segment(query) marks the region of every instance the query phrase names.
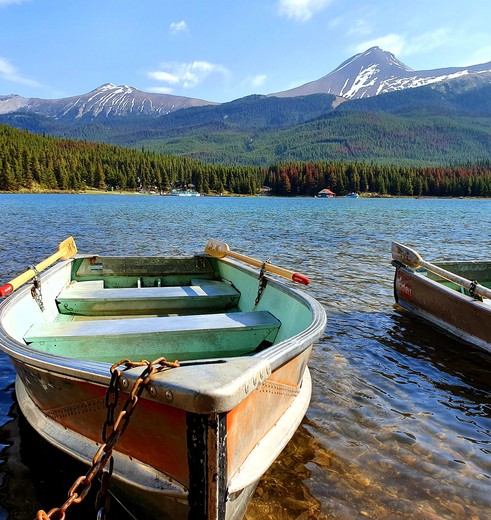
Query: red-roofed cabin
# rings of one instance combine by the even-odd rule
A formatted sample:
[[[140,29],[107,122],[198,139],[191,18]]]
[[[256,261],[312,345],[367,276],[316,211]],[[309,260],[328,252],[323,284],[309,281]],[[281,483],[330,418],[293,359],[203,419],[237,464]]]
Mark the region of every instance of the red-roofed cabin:
[[[327,189],[324,189],[319,192],[318,193],[318,197],[323,198],[331,198],[335,196],[335,193],[330,190],[326,188]]]

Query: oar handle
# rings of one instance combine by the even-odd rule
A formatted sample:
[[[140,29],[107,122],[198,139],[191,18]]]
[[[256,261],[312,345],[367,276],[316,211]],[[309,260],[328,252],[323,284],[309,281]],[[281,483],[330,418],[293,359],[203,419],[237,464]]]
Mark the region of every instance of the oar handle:
[[[67,259],[77,253],[77,249],[74,241],[72,237],[70,237],[59,244],[57,252],[42,261],[32,268],[29,269],[6,284],[0,287],[0,298],[8,295],[25,283],[36,276],[38,272],[40,272],[61,258]]]
[[[262,268],[263,266],[266,271],[270,272],[291,280],[297,283],[300,283],[306,285],[310,284],[310,279],[304,275],[295,272],[267,262],[263,262],[257,259],[232,251],[228,251],[228,255],[236,259],[257,267]]]
[[[229,256],[259,268],[263,268],[267,271],[278,275],[304,285],[308,285],[310,283],[310,279],[305,275],[259,260],[237,252],[231,251],[228,245],[217,240],[209,240],[205,248],[205,252],[210,255],[215,257],[222,258]]]
[[[420,265],[430,271],[440,276],[461,286],[470,291],[471,291],[480,296],[491,300],[491,290],[477,283],[450,272],[440,267],[425,261],[421,259]]]

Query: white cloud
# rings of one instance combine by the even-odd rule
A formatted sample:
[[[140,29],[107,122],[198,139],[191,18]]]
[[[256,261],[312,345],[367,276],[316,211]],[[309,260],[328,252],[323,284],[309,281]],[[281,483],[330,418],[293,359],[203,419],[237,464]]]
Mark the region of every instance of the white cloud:
[[[310,19],[314,13],[322,10],[330,4],[331,4],[333,0],[279,0],[278,7],[280,15],[293,19],[297,21],[304,22]]]
[[[172,22],[170,25],[169,29],[172,34],[176,34],[179,32],[186,30],[188,27],[185,21],[183,20],[182,20],[178,22]]]
[[[491,61],[491,45],[489,45],[476,50],[476,51],[471,54],[468,60],[468,62],[463,65],[476,64],[486,63]]]
[[[0,57],[0,77],[8,81],[21,84],[32,86],[42,86],[37,81],[27,78],[21,75],[15,67],[4,58]]]
[[[250,82],[252,87],[257,88],[262,86],[265,82],[267,78],[268,77],[264,74],[259,74],[251,78]]]
[[[421,53],[426,53],[447,43],[451,37],[451,31],[447,28],[439,28],[439,29],[415,36],[409,37],[403,34],[391,33],[381,37],[362,42],[354,47],[355,52],[363,52],[369,48],[377,46],[396,55],[397,57],[414,55]]]
[[[192,88],[202,83],[205,79],[214,74],[219,74],[223,76],[228,76],[229,72],[224,66],[203,61],[196,61],[188,63],[166,63],[162,64],[160,70],[148,72],[148,76],[153,79],[172,85],[179,85],[184,88]]]
[[[164,71],[153,71],[155,72],[150,72],[149,71],[148,76],[156,80],[171,84],[178,84],[180,81],[179,77],[174,74]]]

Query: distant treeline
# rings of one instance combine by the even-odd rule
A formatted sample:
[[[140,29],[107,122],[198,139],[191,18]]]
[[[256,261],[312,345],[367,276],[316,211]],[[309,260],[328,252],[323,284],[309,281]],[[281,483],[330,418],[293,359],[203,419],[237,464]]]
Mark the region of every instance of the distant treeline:
[[[451,167],[393,167],[371,163],[327,162],[292,162],[272,165],[268,168],[248,166],[228,166],[204,163],[186,157],[166,155],[103,144],[46,137],[0,125],[0,191],[43,190],[78,191],[92,188],[135,191],[153,189],[167,191],[174,186],[193,184],[200,193],[257,194],[263,186],[269,186],[271,194],[285,196],[312,196],[327,187],[339,195],[351,192],[409,196],[474,196],[491,197],[491,161]]]
[[[314,195],[326,187],[335,193],[341,195],[352,192],[363,193],[377,193],[381,195],[406,196],[464,196],[491,197],[491,161],[487,160],[477,164],[443,167],[394,167],[369,163],[324,162],[310,163],[289,163],[272,166],[268,170],[265,181],[272,189],[272,193],[279,195]]]

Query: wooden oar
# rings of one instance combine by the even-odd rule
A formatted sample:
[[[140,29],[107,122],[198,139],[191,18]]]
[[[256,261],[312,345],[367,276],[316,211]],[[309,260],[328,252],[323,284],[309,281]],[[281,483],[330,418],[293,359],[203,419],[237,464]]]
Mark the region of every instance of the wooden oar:
[[[475,294],[485,298],[491,299],[491,290],[475,282],[469,280],[424,260],[416,251],[406,246],[396,242],[392,242],[392,256],[394,260],[398,260],[412,267],[416,267],[421,266],[432,272],[469,290]]]
[[[77,248],[73,237],[70,237],[60,243],[56,253],[55,253],[38,264],[33,269],[29,269],[6,284],[0,287],[0,297],[6,296],[28,281],[36,276],[37,272],[40,272],[55,262],[59,259],[68,259],[77,253]]]
[[[229,246],[225,243],[215,240],[209,240],[205,248],[205,252],[211,256],[222,258],[229,256],[236,259],[257,267],[262,268],[263,266],[263,262],[259,260],[230,250]],[[264,269],[269,272],[273,273],[291,280],[295,282],[307,285],[310,283],[310,279],[304,275],[289,270],[266,262],[264,265]]]

